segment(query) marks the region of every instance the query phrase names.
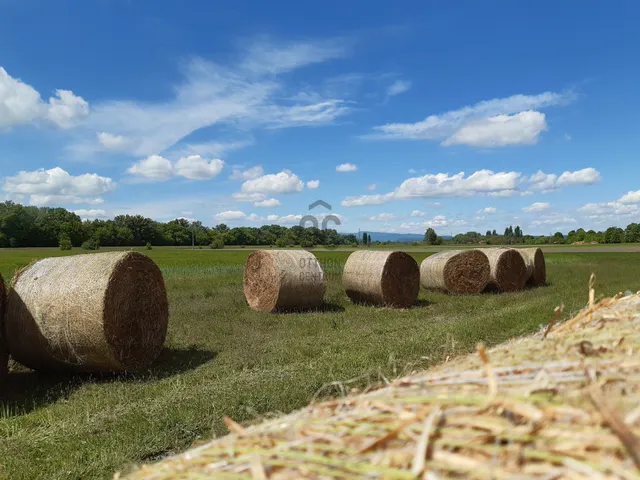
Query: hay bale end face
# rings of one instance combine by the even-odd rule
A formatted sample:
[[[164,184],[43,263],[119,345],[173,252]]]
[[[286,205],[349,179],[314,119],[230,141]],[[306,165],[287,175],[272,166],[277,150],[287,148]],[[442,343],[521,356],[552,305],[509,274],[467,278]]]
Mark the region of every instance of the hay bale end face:
[[[527,280],[527,269],[524,260],[518,251],[514,249],[500,248],[490,248],[482,250],[489,260],[491,270],[489,288],[504,292],[511,292],[521,290],[524,286]]]
[[[265,312],[296,310],[307,310],[321,307],[324,302],[325,286],[323,270],[316,256],[305,250],[258,250],[249,255],[245,265],[243,283],[243,289],[245,297],[249,305],[253,310]]]
[[[438,289],[453,293],[466,294],[474,294],[482,292],[489,282],[491,270],[489,261],[486,255],[480,250],[452,250],[438,253],[430,256],[423,260],[420,267],[420,276],[422,286],[427,289]]]
[[[544,254],[540,248],[524,248],[518,250],[525,262],[527,270],[527,283],[531,285],[538,286],[544,285],[546,282],[546,266]]]
[[[14,360],[34,370],[68,370],[89,372],[138,370],[147,367],[159,354],[164,344],[168,323],[168,300],[161,271],[149,257],[137,252],[110,252],[41,259],[20,271],[14,276],[8,297],[5,328],[9,352]]]
[[[407,253],[399,251],[356,251],[349,256],[344,266],[343,281],[346,293],[354,303],[362,303],[380,306],[388,306],[400,308],[406,308],[412,305],[417,298],[420,286],[420,270],[416,261]]]
[[[4,330],[4,316],[6,300],[6,293],[5,284],[2,276],[0,274],[0,384],[1,386],[8,372],[8,352],[6,346]]]

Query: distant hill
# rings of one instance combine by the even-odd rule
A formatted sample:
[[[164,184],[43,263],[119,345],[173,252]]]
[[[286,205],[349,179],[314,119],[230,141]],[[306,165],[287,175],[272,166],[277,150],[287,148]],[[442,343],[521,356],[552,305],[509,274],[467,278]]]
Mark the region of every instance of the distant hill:
[[[378,241],[383,242],[387,241],[401,243],[409,243],[417,241],[424,241],[424,234],[399,233],[381,232],[366,232],[370,235],[373,242]],[[445,239],[449,239],[452,237],[450,236],[443,235],[442,238]]]

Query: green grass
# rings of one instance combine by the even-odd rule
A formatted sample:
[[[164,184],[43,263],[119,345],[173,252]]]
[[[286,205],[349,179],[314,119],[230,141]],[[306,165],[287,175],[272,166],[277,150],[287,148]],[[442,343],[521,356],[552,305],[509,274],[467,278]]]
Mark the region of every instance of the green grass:
[[[510,294],[461,297],[422,291],[416,307],[402,311],[351,305],[341,289],[340,269],[349,252],[316,251],[319,258],[328,265],[328,308],[318,313],[269,315],[253,312],[246,306],[242,291],[242,268],[249,251],[223,251],[156,248],[146,252],[162,267],[168,290],[171,314],[167,347],[153,368],[137,375],[67,376],[44,376],[19,368],[11,374],[0,404],[0,478],[23,479],[65,479],[110,478],[116,470],[127,470],[134,462],[151,461],[188,448],[193,442],[227,433],[221,418],[226,415],[244,423],[305,406],[318,391],[321,396],[341,394],[337,386],[323,388],[327,383],[358,378],[347,387],[362,386],[443,361],[446,357],[472,351],[479,340],[491,345],[533,331],[550,320],[554,307],[564,302],[566,316],[586,304],[589,273],[597,273],[597,295],[611,295],[620,291],[640,289],[640,255],[621,253],[564,253],[547,255],[549,286]],[[36,257],[65,254],[55,249],[0,250],[0,271],[7,280],[14,271]],[[419,262],[427,253],[412,253]]]

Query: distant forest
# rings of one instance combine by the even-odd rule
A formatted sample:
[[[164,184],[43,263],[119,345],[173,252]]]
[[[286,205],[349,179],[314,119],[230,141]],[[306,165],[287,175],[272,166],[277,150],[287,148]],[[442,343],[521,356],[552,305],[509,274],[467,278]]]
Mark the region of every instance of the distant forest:
[[[314,227],[267,225],[259,227],[242,227],[230,228],[222,223],[210,229],[198,221],[192,222],[185,219],[177,219],[164,223],[138,215],[120,215],[111,220],[82,220],[78,215],[63,208],[25,206],[8,201],[0,204],[0,247],[59,247],[63,249],[79,246],[89,249],[95,249],[101,246],[184,246],[193,245],[221,248],[225,245],[245,246],[271,246],[284,247],[298,245],[305,248],[321,245],[328,246],[391,243],[375,241],[375,234],[364,233],[360,239],[354,234],[342,234],[333,229],[322,230]],[[484,233],[468,232],[443,241],[431,227],[425,232],[424,243],[432,245],[443,244],[520,244],[612,243],[640,242],[640,224],[632,223],[624,229],[612,227],[603,232],[582,229],[572,230],[566,236],[559,232],[550,237],[525,235],[519,226],[506,228],[502,235],[494,230]]]

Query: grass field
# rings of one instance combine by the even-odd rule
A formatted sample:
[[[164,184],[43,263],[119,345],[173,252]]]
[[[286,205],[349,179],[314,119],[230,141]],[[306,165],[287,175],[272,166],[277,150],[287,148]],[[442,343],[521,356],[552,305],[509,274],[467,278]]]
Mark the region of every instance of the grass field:
[[[343,386],[328,383],[348,381],[343,388],[361,387],[445,360],[449,356],[470,352],[480,340],[490,345],[533,331],[550,320],[554,307],[564,302],[566,317],[586,304],[589,273],[597,273],[597,296],[640,289],[640,255],[629,253],[554,253],[547,255],[549,286],[503,295],[454,296],[422,291],[415,307],[401,311],[351,305],[341,288],[340,272],[349,252],[316,250],[328,276],[327,305],[323,311],[303,314],[259,314],[248,309],[242,294],[242,266],[249,251],[161,249],[146,252],[161,266],[168,289],[171,314],[167,347],[152,370],[135,375],[71,376],[43,376],[14,366],[0,403],[0,479],[66,479],[111,478],[116,470],[126,471],[134,462],[151,461],[183,450],[196,441],[227,433],[221,418],[226,415],[244,423],[304,406],[315,396],[341,395]],[[37,257],[63,254],[57,250],[0,250],[0,271],[7,281],[15,270]],[[420,262],[428,253],[412,252]]]

